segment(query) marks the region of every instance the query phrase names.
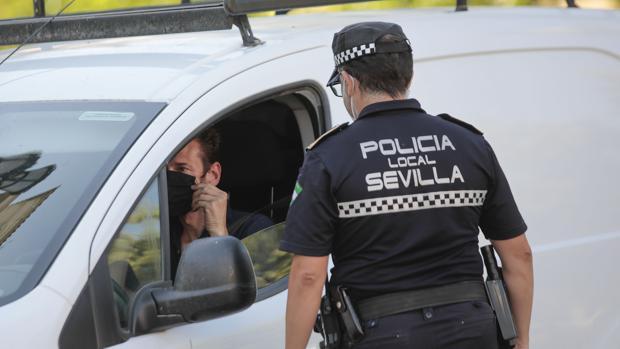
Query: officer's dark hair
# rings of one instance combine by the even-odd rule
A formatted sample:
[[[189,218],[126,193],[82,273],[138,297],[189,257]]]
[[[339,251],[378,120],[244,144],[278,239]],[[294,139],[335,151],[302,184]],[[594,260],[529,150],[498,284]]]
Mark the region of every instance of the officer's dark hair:
[[[220,151],[222,140],[221,136],[219,132],[215,127],[211,127],[201,132],[195,139],[199,142],[202,147],[203,153],[203,160],[205,171],[209,166],[215,162],[220,161]]]
[[[413,57],[410,51],[405,52],[389,53],[381,53],[362,57],[350,61],[344,64],[341,68],[359,81],[362,89],[366,92],[373,93],[386,93],[392,97],[396,97],[406,93],[413,76]],[[387,34],[377,41],[387,43],[399,42],[403,39],[391,34]]]

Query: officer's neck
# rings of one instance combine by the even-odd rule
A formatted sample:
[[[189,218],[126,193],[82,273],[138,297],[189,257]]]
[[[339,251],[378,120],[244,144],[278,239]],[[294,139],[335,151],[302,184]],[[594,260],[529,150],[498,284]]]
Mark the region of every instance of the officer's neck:
[[[357,119],[361,112],[369,105],[381,102],[400,100],[406,99],[406,95],[400,95],[393,97],[388,94],[384,93],[363,93],[365,94],[360,94],[356,97],[352,98],[352,107],[354,115],[353,120]]]

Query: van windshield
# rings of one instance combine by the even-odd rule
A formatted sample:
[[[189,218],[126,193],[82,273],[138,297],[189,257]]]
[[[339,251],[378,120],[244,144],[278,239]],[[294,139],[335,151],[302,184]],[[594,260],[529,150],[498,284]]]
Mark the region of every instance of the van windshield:
[[[159,112],[165,107],[165,103],[131,102],[22,102],[16,103],[0,103],[0,306],[20,297],[38,283],[96,194],[111,172],[135,140]]]

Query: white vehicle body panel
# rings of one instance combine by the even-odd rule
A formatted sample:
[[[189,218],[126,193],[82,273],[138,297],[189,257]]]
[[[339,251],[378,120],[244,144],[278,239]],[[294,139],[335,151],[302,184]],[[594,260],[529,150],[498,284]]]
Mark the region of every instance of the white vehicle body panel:
[[[443,61],[427,61],[419,64],[419,74],[414,90],[432,114],[445,110],[457,110],[475,125],[482,128],[497,154],[528,226],[528,238],[533,246],[535,269],[535,299],[532,327],[532,346],[538,348],[564,348],[607,347],[618,339],[620,325],[616,311],[620,306],[620,302],[612,290],[619,286],[620,281],[614,271],[614,250],[620,249],[620,236],[615,218],[620,211],[617,201],[620,190],[611,174],[620,171],[620,164],[615,154],[620,147],[620,124],[613,110],[620,110],[620,60],[607,54],[591,50],[533,50],[525,52],[462,57]],[[441,76],[455,77],[449,84],[439,81]],[[496,93],[509,88],[520,93]],[[514,72],[507,71],[506,65],[517,67]],[[471,81],[482,80],[472,90]],[[485,103],[487,96],[493,96],[492,103]],[[453,98],[442,98],[438,90]]]
[[[494,147],[528,226],[528,236],[534,251],[536,285],[531,348],[610,348],[620,341],[620,301],[616,296],[620,278],[616,272],[620,235],[617,175],[620,171],[618,156],[620,128],[620,11],[592,11],[557,9],[472,9],[465,13],[452,13],[448,9],[363,12],[251,19],[254,33],[267,44],[245,49],[236,30],[33,45],[29,45],[0,67],[0,101],[99,100],[143,100],[169,103],[129,150],[100,191],[37,287],[21,298],[0,308],[0,334],[4,347],[27,348],[56,347],[64,323],[98,260],[132,207],[162,164],[196,129],[212,123],[236,107],[276,88],[308,80],[322,87],[333,68],[330,45],[333,33],[347,24],[367,20],[400,22],[413,43],[415,76],[411,93],[429,113],[448,112],[480,128]],[[286,290],[239,313],[219,319],[176,327],[162,332],[135,337],[114,347],[217,348],[283,347]],[[350,121],[341,101],[326,90],[332,125]],[[316,334],[309,346],[317,346]]]
[[[2,345],[6,348],[47,348],[57,346],[57,338],[73,305],[56,291],[44,285],[40,285],[18,301],[3,306],[0,312],[0,324],[2,328]]]

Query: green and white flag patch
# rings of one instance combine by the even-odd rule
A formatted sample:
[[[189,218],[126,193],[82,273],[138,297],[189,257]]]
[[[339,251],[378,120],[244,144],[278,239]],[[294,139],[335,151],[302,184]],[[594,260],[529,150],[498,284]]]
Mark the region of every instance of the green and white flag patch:
[[[291,205],[302,191],[303,189],[299,183],[300,182],[296,182],[293,194],[292,193]]]

